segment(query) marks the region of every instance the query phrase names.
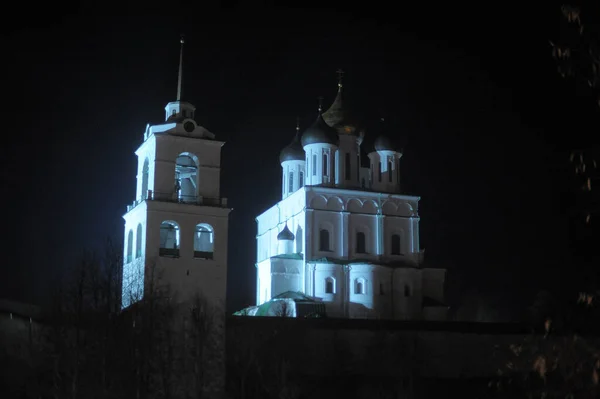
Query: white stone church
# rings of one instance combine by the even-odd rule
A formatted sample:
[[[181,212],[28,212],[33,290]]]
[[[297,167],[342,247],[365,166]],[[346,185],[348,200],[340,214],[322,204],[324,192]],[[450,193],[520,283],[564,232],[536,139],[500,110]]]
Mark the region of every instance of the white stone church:
[[[400,153],[385,136],[378,137],[368,155],[370,166],[362,167],[361,145],[364,135],[359,126],[351,120],[343,106],[341,76],[337,96],[328,111],[319,110],[312,125],[301,133],[298,126],[292,142],[281,151],[282,183],[282,200],[258,217],[256,303],[261,305],[290,293],[323,305],[329,317],[351,318],[422,319],[444,319],[448,308],[443,305],[445,270],[422,267],[419,239],[418,197],[400,194]],[[165,106],[165,122],[146,126],[142,143],[136,151],[138,161],[136,197],[124,216],[125,229],[122,306],[126,307],[141,298],[151,284],[160,281],[183,302],[199,293],[224,307],[226,299],[228,225],[230,210],[226,199],[220,197],[220,164],[222,141],[194,121],[195,106],[181,99],[183,43],[182,38],[177,99]]]
[[[422,268],[422,252],[419,246],[419,230],[418,197],[400,194],[400,161],[402,154],[383,134],[375,139],[373,148],[368,151],[369,166],[363,167],[361,149],[364,133],[343,107],[343,88],[340,76],[337,95],[330,108],[323,113],[320,106],[313,124],[302,132],[297,126],[295,138],[280,153],[282,173],[282,200],[257,217],[257,280],[256,301],[258,306],[289,292],[301,292],[312,299],[325,303],[327,316],[342,318],[421,319],[445,320],[447,308],[444,304],[445,269]]]

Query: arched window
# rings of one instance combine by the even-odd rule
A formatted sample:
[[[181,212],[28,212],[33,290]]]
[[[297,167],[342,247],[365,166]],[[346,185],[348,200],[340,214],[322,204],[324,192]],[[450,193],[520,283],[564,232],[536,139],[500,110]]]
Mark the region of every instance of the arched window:
[[[363,295],[366,294],[366,282],[364,278],[359,278],[355,280],[354,289],[354,293],[357,294]]]
[[[329,246],[330,240],[330,235],[329,231],[325,229],[321,229],[319,232],[319,250],[322,251],[330,251],[330,244]]]
[[[126,263],[130,263],[132,261],[133,243],[133,231],[131,230],[129,230],[128,234],[127,243],[126,262]]]
[[[290,194],[294,192],[294,187],[293,180],[294,176],[293,171],[290,171],[289,173],[288,190],[288,194]]]
[[[324,176],[328,176],[328,157],[327,153],[324,153],[323,156],[323,174]]]
[[[335,294],[335,280],[331,277],[327,277],[325,280],[325,293],[328,294]]]
[[[363,232],[357,232],[356,237],[356,253],[361,254],[367,253],[366,252],[366,240],[365,233]]]
[[[147,157],[144,161],[142,171],[142,176],[141,195],[141,199],[144,200],[148,199],[148,192],[149,170],[149,161]]]
[[[136,234],[136,246],[135,257],[136,259],[142,256],[142,225],[138,223]]]
[[[397,180],[398,185],[400,182],[400,159],[398,159],[397,164],[397,176],[396,174]]]
[[[316,176],[317,160],[317,155],[315,154],[313,154],[312,159],[312,175],[315,176]]]
[[[382,180],[382,165],[381,160],[378,164],[378,181],[381,182]]]
[[[405,284],[404,287],[404,295],[405,297],[409,297],[411,294],[411,290],[409,285]]]
[[[361,187],[364,188],[365,188],[365,179],[363,178],[361,183]]]
[[[194,240],[194,258],[213,259],[214,249],[214,231],[211,225],[205,224],[198,224],[195,229]]]
[[[392,166],[393,164],[391,160],[389,161],[388,162],[388,181],[390,182],[394,181],[392,179]]]
[[[360,180],[360,173],[361,165],[360,158],[360,154],[357,154],[356,161],[357,179],[357,181]],[[364,183],[363,186],[364,188]]]
[[[385,294],[384,285],[385,284],[381,283],[379,285],[379,295],[383,295]]]
[[[198,164],[197,159],[194,155],[187,153],[182,153],[176,158],[175,177],[175,190],[177,195],[177,199],[181,202],[196,202],[197,198],[198,170]]]
[[[299,188],[302,188],[304,185],[304,174],[301,170],[299,173]]]
[[[401,246],[400,235],[398,234],[393,234],[391,237],[391,254],[394,255],[401,255]]]
[[[159,255],[167,257],[179,257],[180,233],[179,227],[177,223],[173,221],[162,221],[160,228],[160,242]]]

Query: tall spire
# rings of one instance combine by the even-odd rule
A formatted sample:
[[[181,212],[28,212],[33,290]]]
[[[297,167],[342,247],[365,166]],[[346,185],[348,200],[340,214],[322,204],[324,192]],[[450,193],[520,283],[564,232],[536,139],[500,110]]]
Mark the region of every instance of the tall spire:
[[[177,97],[177,101],[181,101],[182,84],[183,54],[184,40],[184,36],[185,35],[181,34],[180,39],[180,45],[181,43],[180,50],[179,69],[178,78]]]
[[[318,110],[319,114],[321,114],[323,107],[323,99],[325,99],[321,96],[319,96],[318,99],[319,103]]]
[[[336,72],[338,76],[338,90],[341,91],[342,87],[342,81],[344,73],[345,72],[341,69],[338,69]]]

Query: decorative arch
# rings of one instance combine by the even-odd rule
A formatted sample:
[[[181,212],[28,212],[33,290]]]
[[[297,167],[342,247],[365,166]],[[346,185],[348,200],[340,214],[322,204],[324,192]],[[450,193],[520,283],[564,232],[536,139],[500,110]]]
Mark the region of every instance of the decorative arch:
[[[398,207],[397,206],[393,201],[389,200],[386,200],[382,206],[382,213],[385,215],[395,215],[397,212]]]
[[[127,240],[126,257],[126,263],[130,263],[132,261],[133,245],[133,230],[130,229],[127,236]]]
[[[178,202],[196,202],[198,195],[199,176],[198,175],[199,163],[198,158],[195,154],[188,152],[183,152],[178,155],[175,164],[175,177],[174,192],[176,193]]]
[[[354,280],[354,294],[359,295],[366,295],[367,293],[366,285],[366,281],[364,278],[360,277]]]
[[[329,210],[338,211],[342,211],[343,209],[343,202],[340,198],[336,196],[331,196],[327,201],[327,209]]]
[[[136,236],[135,242],[136,242],[135,258],[137,259],[137,258],[141,257],[142,253],[142,237],[143,231],[141,223],[139,223],[137,227]]]
[[[398,205],[397,214],[400,216],[409,217],[413,215],[413,207],[407,202],[403,202]]]
[[[362,208],[362,212],[365,213],[372,214],[376,214],[378,209],[378,207],[374,200],[366,200],[363,204]]]
[[[355,213],[361,213],[363,204],[362,201],[356,198],[349,199],[346,205],[346,209],[348,212]]]
[[[336,279],[333,277],[329,276],[324,279],[324,293],[327,294],[335,294],[336,292]]]
[[[160,241],[159,256],[168,257],[179,257],[180,235],[180,228],[177,222],[170,220],[166,220],[161,223],[160,228]]]
[[[324,196],[320,195],[316,195],[310,202],[310,207],[313,209],[326,209],[327,207],[327,200]]]
[[[200,223],[196,225],[194,235],[194,257],[202,259],[213,259],[214,255],[214,230],[212,226],[208,224],[204,223]]]
[[[149,177],[149,161],[148,157],[146,157],[143,163],[141,175],[142,179],[141,188],[141,200],[145,200],[148,199]]]

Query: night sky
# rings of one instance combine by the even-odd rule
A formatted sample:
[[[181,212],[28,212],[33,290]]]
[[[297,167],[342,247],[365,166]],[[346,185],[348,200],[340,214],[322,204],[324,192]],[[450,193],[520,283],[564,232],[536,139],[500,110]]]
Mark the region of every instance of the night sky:
[[[517,308],[529,303],[541,288],[557,286],[574,268],[568,264],[569,245],[565,204],[569,183],[567,162],[570,149],[594,144],[588,133],[598,136],[600,116],[592,97],[558,75],[547,41],[556,35],[560,19],[559,4],[530,9],[484,2],[477,8],[453,5],[446,8],[404,6],[393,12],[378,10],[268,10],[233,6],[225,11],[198,10],[181,17],[52,17],[44,21],[17,19],[3,26],[3,96],[2,201],[6,211],[2,250],[5,255],[0,270],[0,296],[43,304],[60,272],[75,261],[84,248],[100,248],[107,236],[123,241],[123,213],[134,198],[137,159],[133,151],[141,144],[146,123],[162,123],[166,103],[175,99],[180,32],[186,33],[183,98],[197,106],[196,120],[223,141],[222,194],[233,208],[230,219],[228,305],[232,311],[253,303],[255,284],[255,217],[281,199],[279,151],[293,138],[297,115],[304,128],[314,119],[320,95],[328,106],[336,94],[336,69],[343,68],[346,98],[366,129],[366,146],[374,139],[380,117],[386,117],[388,134],[405,150],[401,165],[403,192],[420,196],[421,242],[430,266],[448,268],[448,302],[455,307],[478,294],[502,307]]]

